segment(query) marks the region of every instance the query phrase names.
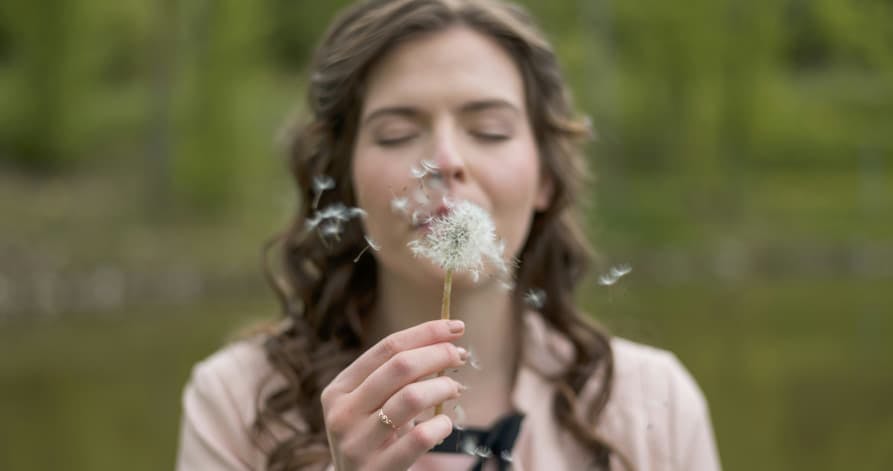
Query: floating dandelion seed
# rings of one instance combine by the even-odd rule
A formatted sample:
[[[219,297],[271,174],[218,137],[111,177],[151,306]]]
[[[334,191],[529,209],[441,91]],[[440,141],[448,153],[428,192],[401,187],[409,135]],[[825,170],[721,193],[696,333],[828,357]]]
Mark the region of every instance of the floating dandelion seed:
[[[425,223],[430,222],[431,218],[429,214],[419,210],[415,210],[417,211],[413,211],[411,218],[411,222],[413,226],[417,226]]]
[[[473,369],[477,370],[481,370],[481,366],[477,356],[474,350],[470,346],[467,350],[469,355],[468,358],[468,363]]]
[[[419,179],[423,179],[429,175],[435,175],[439,173],[439,168],[435,162],[428,160],[422,160],[418,166],[413,165],[410,169],[410,173],[413,178]]]
[[[431,199],[428,194],[424,189],[420,187],[413,191],[413,197],[416,203],[423,205],[430,203]]]
[[[319,226],[319,230],[321,235],[326,238],[333,238],[340,241],[340,236],[343,230],[340,223],[336,221],[329,221]]]
[[[475,451],[478,447],[477,443],[474,438],[469,435],[466,435],[463,440],[461,445],[461,449],[463,453],[470,455],[475,455]]]
[[[603,275],[599,277],[599,281],[598,282],[600,285],[607,286],[613,285],[618,279],[609,275]]]
[[[464,424],[466,420],[466,414],[463,407],[459,404],[456,404],[453,409],[455,414],[454,424],[454,428],[456,428],[460,430],[464,430],[464,427],[460,424]]]
[[[492,455],[492,451],[489,447],[485,445],[480,445],[482,446],[477,447],[474,454],[481,458],[487,459],[488,458]]]
[[[390,206],[393,212],[403,214],[408,214],[409,210],[409,202],[408,198],[404,197],[395,197],[390,201]]]
[[[313,216],[307,219],[305,223],[305,227],[308,231],[316,229],[323,240],[330,239],[340,240],[340,236],[343,231],[343,224],[351,219],[365,216],[366,212],[360,208],[349,208],[340,203],[336,203],[315,212]]]
[[[376,251],[380,251],[381,247],[380,245],[376,244],[371,237],[367,236],[363,236],[370,248],[371,248]]]
[[[537,288],[527,290],[524,295],[524,301],[527,306],[535,310],[539,310],[545,305],[546,295],[545,291],[541,289]]]
[[[347,221],[350,217],[348,208],[341,203],[336,203],[317,211],[316,216],[324,220],[331,219],[329,220]]]
[[[373,241],[373,239],[367,235],[364,238],[367,244],[359,254],[355,258],[352,262],[357,263],[361,256],[371,247],[374,251],[379,251],[381,247]]]
[[[335,188],[335,182],[333,178],[325,175],[321,175],[313,177],[312,188],[314,194],[313,209],[317,208],[319,202],[323,192]]]
[[[611,267],[610,272],[615,277],[619,278],[631,272],[633,268],[628,264],[622,264],[617,266]]]
[[[628,264],[622,264],[610,268],[608,273],[600,276],[598,282],[601,285],[606,286],[610,286],[615,284],[619,279],[632,271],[632,267]]]
[[[410,170],[410,173],[413,178],[419,179],[423,179],[427,174],[427,173],[424,169],[417,167],[413,166]]]
[[[422,160],[420,163],[422,169],[429,173],[438,173],[440,169],[438,165],[434,162],[430,160]]]
[[[356,207],[352,207],[347,210],[347,217],[350,218],[361,217],[365,217],[367,213],[366,212],[366,211],[360,208]]]
[[[429,189],[442,193],[445,189],[441,173],[437,164],[429,160],[422,160],[418,166],[413,165],[410,169],[410,175],[414,178],[418,180],[418,187],[414,193],[414,198],[418,204],[427,204],[431,202],[429,194]]]
[[[447,188],[442,174],[439,171],[431,173],[431,178],[426,181],[426,188],[442,193],[446,191]]]
[[[308,218],[305,222],[305,227],[308,231],[316,228],[322,220],[322,219],[317,212],[313,217]]]

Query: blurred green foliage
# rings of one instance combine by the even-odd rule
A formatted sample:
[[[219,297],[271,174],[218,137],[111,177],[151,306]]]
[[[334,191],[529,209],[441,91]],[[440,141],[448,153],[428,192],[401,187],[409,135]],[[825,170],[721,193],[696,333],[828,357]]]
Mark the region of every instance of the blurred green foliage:
[[[635,271],[615,287],[586,289],[582,303],[619,334],[674,350],[699,380],[710,401],[725,469],[888,469],[892,463],[893,417],[884,401],[893,394],[893,375],[882,359],[890,358],[893,259],[893,3],[881,0],[688,0],[684,1],[525,0],[553,41],[581,111],[590,115],[599,139],[588,149],[597,176],[587,217],[604,262],[631,261]],[[331,16],[348,1],[240,0],[8,0],[0,3],[0,215],[0,407],[0,469],[157,469],[171,466],[176,438],[179,392],[193,363],[214,350],[234,327],[277,311],[260,280],[256,259],[262,239],[284,225],[295,206],[276,138],[286,118],[300,112],[306,62]],[[111,280],[125,286],[98,304],[78,301],[78,287],[101,288]],[[34,285],[34,302],[24,303],[21,286]]]

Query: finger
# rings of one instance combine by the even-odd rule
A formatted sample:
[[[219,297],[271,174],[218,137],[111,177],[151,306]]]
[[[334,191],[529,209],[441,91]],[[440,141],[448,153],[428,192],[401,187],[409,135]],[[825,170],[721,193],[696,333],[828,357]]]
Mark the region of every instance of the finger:
[[[413,429],[386,448],[370,462],[372,469],[408,469],[423,455],[440,442],[449,436],[452,431],[452,421],[445,415],[441,414],[417,425]]]
[[[359,425],[352,436],[344,441],[346,446],[359,451],[359,455],[364,455],[380,447],[395,438],[395,430],[398,435],[402,435],[413,428],[412,420],[423,412],[441,403],[459,398],[466,387],[451,378],[444,376],[412,383],[405,386],[390,398],[380,409],[392,421],[393,426],[387,424],[380,417],[378,411],[371,414],[364,422]]]
[[[354,400],[353,404],[360,410],[370,412],[376,410],[400,389],[409,384],[448,368],[453,368],[463,365],[468,357],[468,353],[465,349],[449,343],[439,343],[399,353],[369,375],[360,386],[349,394]]]
[[[346,393],[355,389],[374,371],[397,354],[404,351],[442,342],[451,342],[461,337],[464,333],[464,322],[456,320],[433,320],[396,332],[381,340],[363,354],[334,379],[328,388]]]

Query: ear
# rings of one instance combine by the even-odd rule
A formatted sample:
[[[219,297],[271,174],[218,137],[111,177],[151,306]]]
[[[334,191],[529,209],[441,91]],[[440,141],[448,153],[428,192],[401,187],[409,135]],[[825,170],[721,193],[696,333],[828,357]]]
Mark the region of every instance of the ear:
[[[538,211],[544,211],[551,205],[554,192],[554,182],[551,176],[544,173],[544,172],[540,174],[537,192],[534,202],[534,208]]]

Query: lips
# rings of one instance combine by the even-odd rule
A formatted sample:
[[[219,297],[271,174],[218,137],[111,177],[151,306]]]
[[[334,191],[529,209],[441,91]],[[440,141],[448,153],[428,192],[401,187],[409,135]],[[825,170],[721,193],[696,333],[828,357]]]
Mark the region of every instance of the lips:
[[[434,219],[449,214],[450,208],[445,204],[440,204],[434,211],[428,212],[417,211],[412,216],[412,229],[415,230],[420,229],[425,230],[430,226],[430,222]]]

